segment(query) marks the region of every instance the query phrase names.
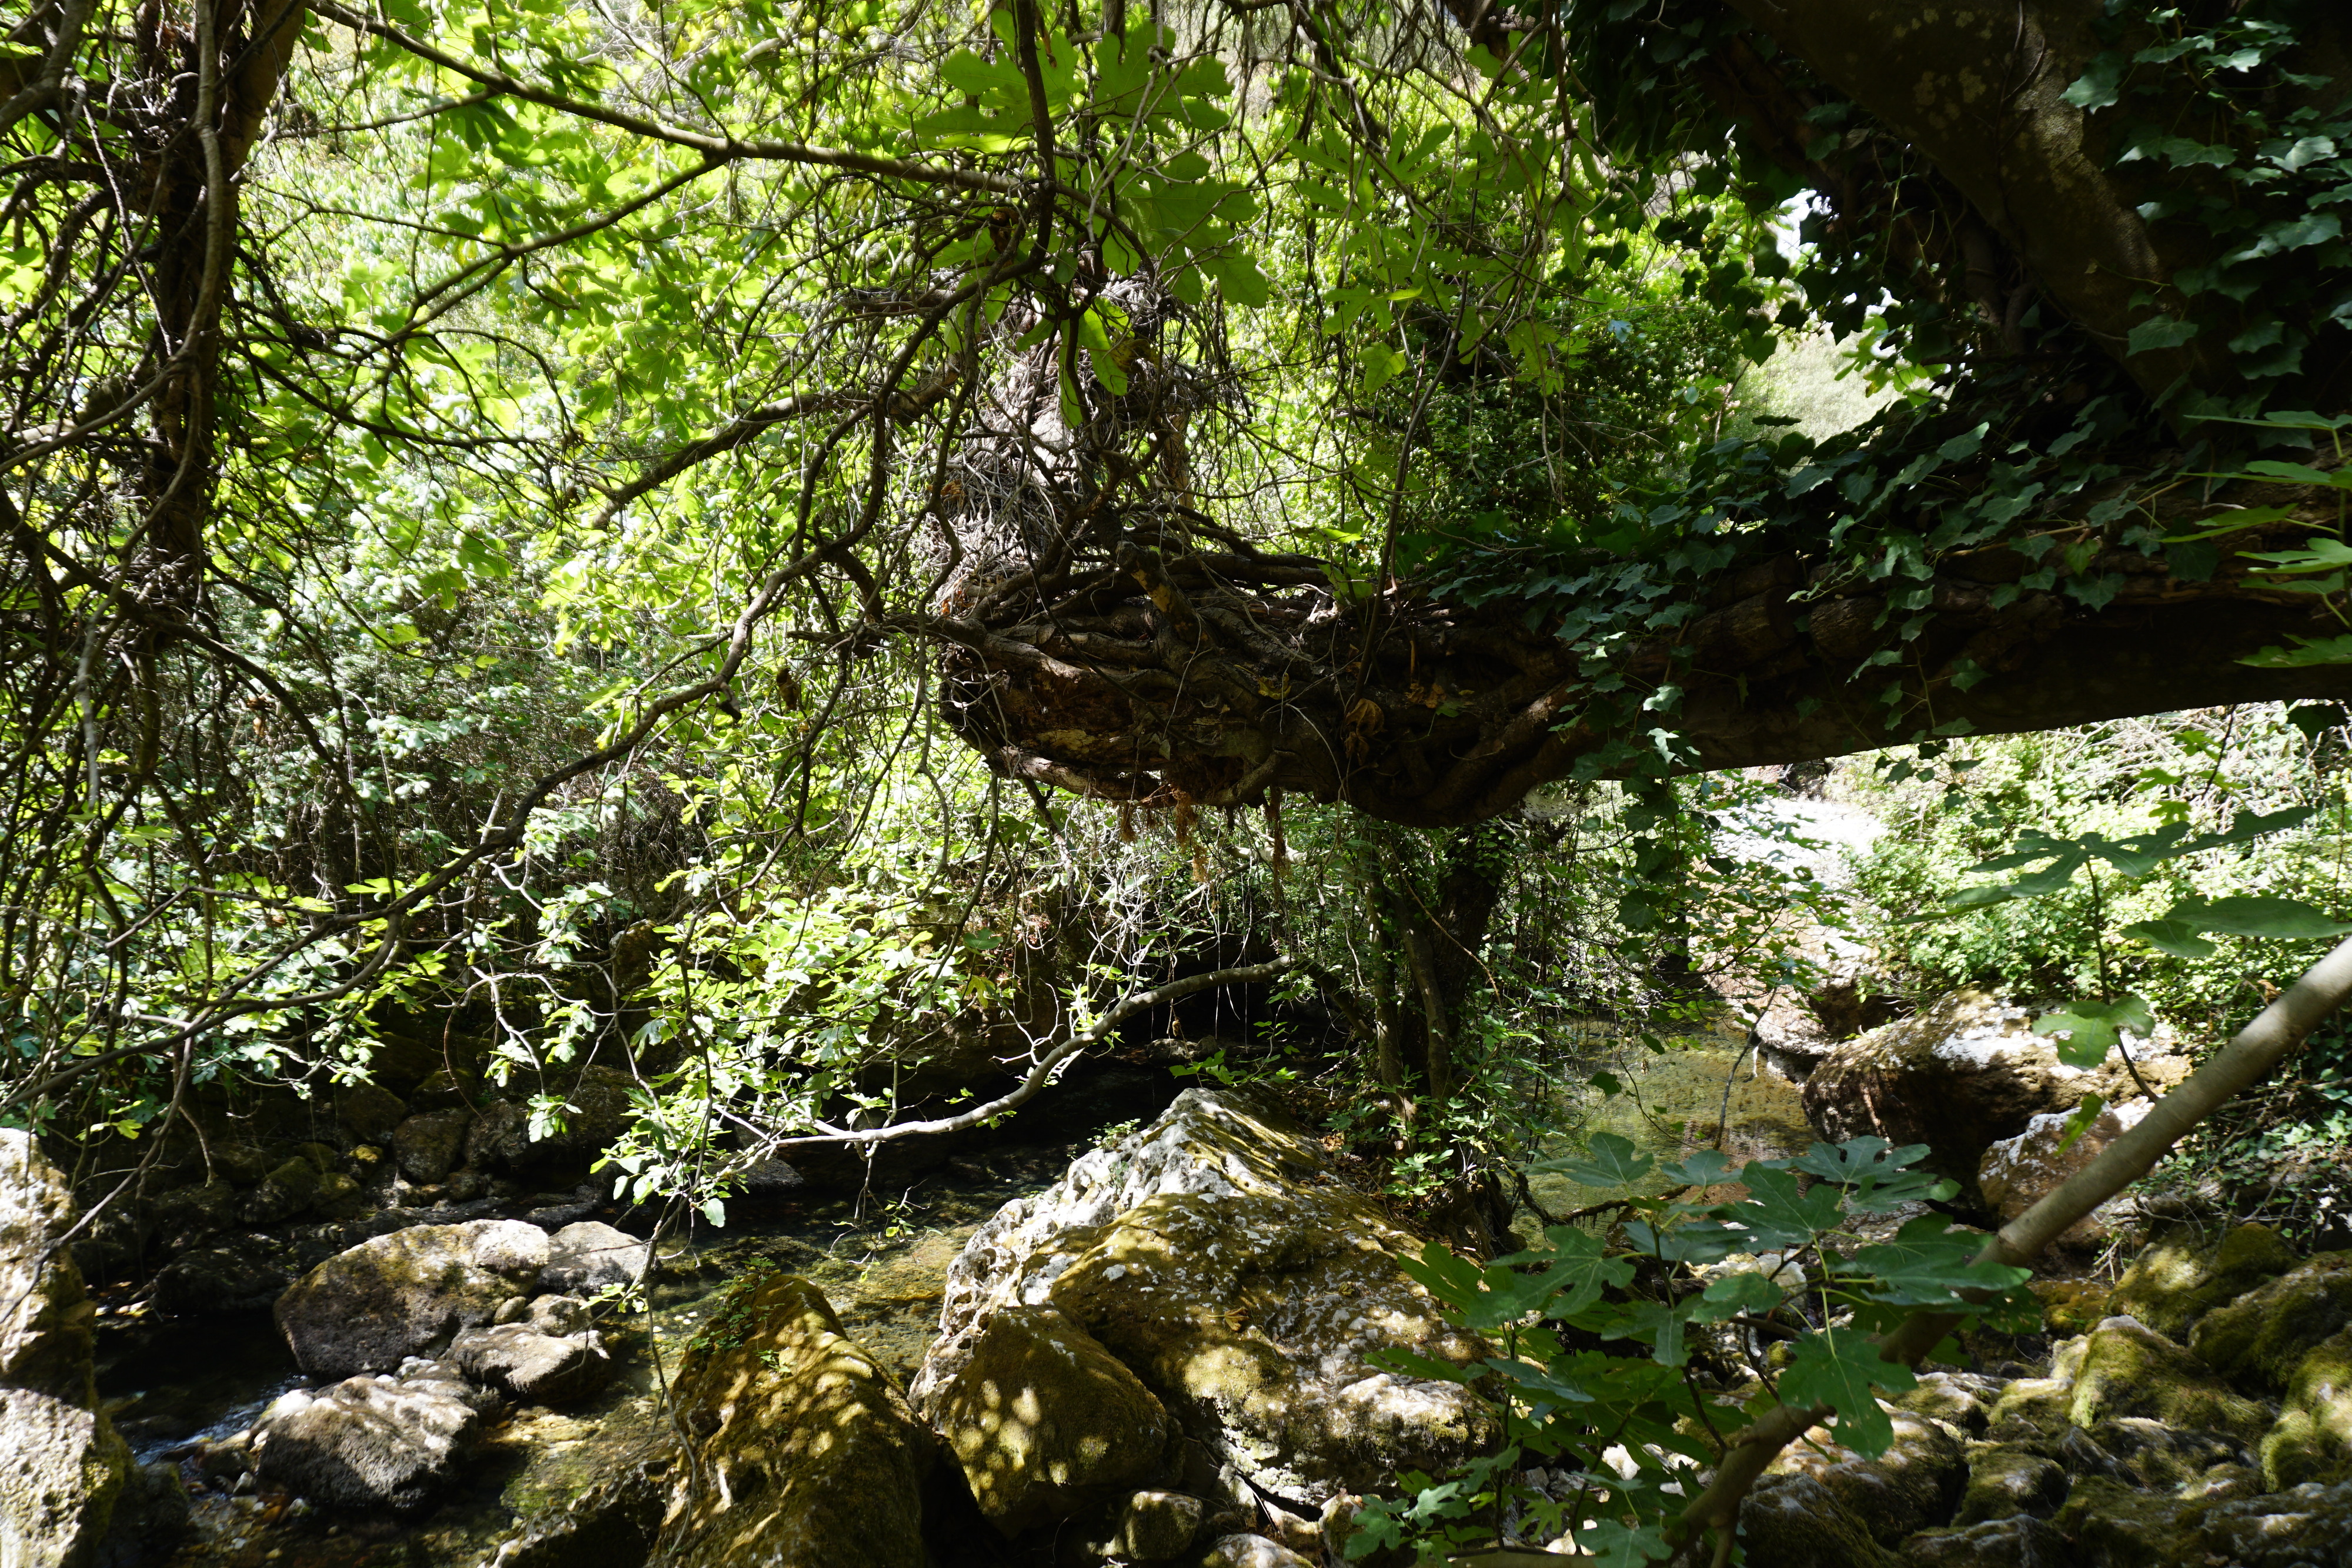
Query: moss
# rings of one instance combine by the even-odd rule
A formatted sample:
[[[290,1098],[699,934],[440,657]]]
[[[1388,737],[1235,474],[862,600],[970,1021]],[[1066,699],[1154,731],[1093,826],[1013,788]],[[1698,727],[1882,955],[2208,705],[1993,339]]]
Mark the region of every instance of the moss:
[[[1739,1531],[1746,1562],[1752,1564],[1784,1564],[1793,1568],[1898,1568],[1899,1560],[1878,1542],[1866,1525],[1836,1495],[1810,1475],[1786,1474],[1761,1479],[1740,1505]]]
[[[2072,1387],[2066,1380],[2028,1377],[2011,1384],[1997,1399],[1990,1414],[1987,1437],[1998,1441],[2013,1441],[2029,1435],[2048,1437],[2057,1437],[2071,1422]]]
[[[2167,1337],[2184,1343],[2196,1322],[2208,1313],[2295,1267],[2295,1256],[2273,1230],[2261,1225],[2242,1225],[2216,1236],[2187,1228],[2172,1229],[2148,1247],[2126,1272],[2110,1295],[2110,1311],[2134,1317]]]
[[[2190,1346],[2206,1363],[2244,1385],[2273,1393],[2284,1390],[2305,1356],[2322,1341],[2352,1322],[2352,1252],[2320,1253],[2287,1273],[2210,1312],[2198,1322]]]
[[[2270,1425],[2270,1415],[2262,1406],[2231,1390],[2183,1348],[2129,1319],[2112,1319],[2089,1337],[2069,1401],[2069,1416],[2075,1425],[2087,1427],[2105,1418],[2144,1416],[2180,1429],[2220,1431],[2252,1445]]]
[[[2047,1327],[2053,1334],[2071,1336],[2088,1333],[2111,1313],[2110,1293],[2106,1287],[2095,1281],[2033,1281],[2030,1286],[2041,1304]]]
[[[2017,1445],[1977,1445],[1969,1458],[1968,1480],[1952,1524],[1962,1527],[2026,1514],[2046,1519],[2064,1502],[2070,1487],[2064,1469],[2051,1458]]]
[[[2278,1491],[2310,1481],[2339,1479],[2352,1471],[2352,1329],[2329,1337],[2307,1353],[2292,1377],[2279,1420],[2262,1439],[2260,1452],[2265,1486]]]
[[[2177,1498],[2149,1494],[2099,1476],[2076,1480],[2069,1498],[2052,1522],[2074,1546],[2069,1561],[2105,1568],[2175,1568],[2205,1561],[2197,1544],[2201,1509]]]
[[[1059,1521],[1148,1479],[1160,1468],[1173,1429],[1163,1406],[1126,1366],[1056,1311],[1011,1307],[993,1313],[974,1345],[971,1359],[933,1401],[929,1413],[952,1448],[982,1512],[1009,1538],[1042,1523]]]

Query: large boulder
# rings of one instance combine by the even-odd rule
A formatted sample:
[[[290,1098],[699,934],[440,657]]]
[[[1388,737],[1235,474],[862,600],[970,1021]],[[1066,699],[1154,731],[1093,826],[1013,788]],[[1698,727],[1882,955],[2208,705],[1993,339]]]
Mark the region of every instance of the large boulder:
[[[1173,1427],[1160,1401],[1097,1341],[1051,1308],[1008,1306],[990,1315],[960,1367],[933,1395],[927,1414],[948,1439],[984,1515],[1009,1539],[1041,1522],[1066,1519],[1153,1476],[1162,1469]]]
[[[2262,1440],[2260,1453],[2266,1485],[2276,1491],[2311,1481],[2340,1479],[2352,1466],[2352,1329],[2329,1336],[2306,1353],[2290,1379],[2278,1420]]]
[[[475,1119],[473,1112],[460,1107],[411,1116],[400,1123],[391,1134],[392,1149],[401,1175],[413,1183],[437,1184],[459,1163],[467,1134]]]
[[[2115,1104],[2140,1094],[2119,1046],[2096,1069],[2074,1069],[2060,1061],[2055,1042],[2032,1033],[2031,1009],[1974,989],[1962,989],[1906,1019],[1882,1026],[1835,1050],[1806,1078],[1802,1095],[1814,1129],[1832,1143],[1873,1134],[1896,1145],[1925,1144],[1931,1151],[1928,1166],[1971,1186],[1991,1144],[2021,1134],[2039,1113],[2069,1112],[2089,1092]],[[2187,1076],[2193,1063],[2176,1051],[2169,1029],[2159,1024],[2154,1039],[2124,1038],[2142,1081],[2162,1092]]]
[[[86,1568],[95,1561],[132,1467],[130,1451],[99,1404],[94,1383],[93,1312],[68,1245],[75,1213],[67,1184],[26,1132],[0,1128],[0,1563],[9,1568]]]
[[[2187,1344],[2200,1318],[2296,1267],[2297,1259],[2283,1239],[2266,1226],[2248,1224],[2215,1231],[2176,1226],[2145,1249],[2121,1277],[2109,1299],[2114,1313],[2134,1316],[2159,1334]]]
[[[411,1360],[398,1375],[353,1376],[321,1389],[289,1391],[267,1408],[253,1428],[255,1466],[261,1478],[323,1507],[412,1511],[426,1503],[453,1479],[458,1465],[474,1446],[496,1401],[445,1364]]]
[[[550,1259],[549,1237],[537,1227],[513,1220],[480,1220],[455,1225],[414,1227],[378,1237],[327,1260],[278,1297],[276,1320],[299,1365],[314,1375],[341,1376],[396,1367],[407,1357],[438,1352],[457,1331],[491,1322],[502,1301],[534,1291]]]
[[[1445,1323],[1436,1302],[1398,1266],[1398,1257],[1420,1249],[1377,1206],[1339,1183],[1316,1140],[1247,1092],[1191,1090],[1153,1125],[1079,1158],[1053,1189],[1007,1205],[973,1236],[949,1270],[940,1332],[913,1385],[918,1407],[933,1412],[978,1353],[991,1319],[1006,1309],[1051,1307],[1125,1365],[1162,1403],[1188,1440],[1186,1490],[1208,1484],[1234,1497],[1267,1498],[1310,1517],[1338,1494],[1380,1490],[1409,1468],[1438,1475],[1492,1447],[1499,1436],[1492,1409],[1459,1385],[1379,1371],[1366,1356],[1390,1348],[1463,1365],[1486,1353],[1481,1341]]]
[[[921,1538],[921,1489],[935,1455],[933,1441],[877,1363],[846,1337],[822,1291],[803,1278],[765,1271],[744,1280],[721,1300],[683,1355],[671,1390],[678,1425],[693,1447],[655,1543],[654,1568],[906,1568],[927,1560]]]

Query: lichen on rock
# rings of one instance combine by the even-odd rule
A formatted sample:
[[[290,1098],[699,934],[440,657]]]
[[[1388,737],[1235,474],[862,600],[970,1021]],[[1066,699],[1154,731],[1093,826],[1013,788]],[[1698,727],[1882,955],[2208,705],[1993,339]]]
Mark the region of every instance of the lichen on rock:
[[[549,1238],[539,1227],[514,1220],[479,1220],[456,1225],[414,1227],[368,1240],[323,1261],[278,1298],[275,1310],[278,1323],[299,1365],[314,1375],[341,1376],[396,1367],[407,1357],[436,1353],[458,1330],[490,1322],[502,1301],[535,1289],[549,1260]]]

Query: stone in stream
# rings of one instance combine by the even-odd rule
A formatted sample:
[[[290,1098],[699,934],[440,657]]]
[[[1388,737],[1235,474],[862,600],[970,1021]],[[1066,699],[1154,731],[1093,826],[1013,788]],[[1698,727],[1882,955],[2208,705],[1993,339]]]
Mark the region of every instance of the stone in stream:
[[[461,1224],[415,1226],[371,1239],[323,1261],[278,1299],[277,1323],[301,1369],[315,1375],[340,1376],[395,1367],[405,1358],[436,1351],[461,1329],[490,1322],[502,1301],[534,1290],[550,1260],[549,1237],[535,1226],[513,1220],[478,1220]]]
[[[762,1271],[744,1280],[722,1297],[682,1357],[672,1387],[677,1422],[693,1451],[681,1463],[651,1560],[656,1568],[730,1568],[753,1563],[781,1568],[911,1568],[927,1561],[922,1536],[922,1490],[935,1457],[934,1440],[876,1360],[842,1333],[839,1321],[819,1289],[800,1277]]]
[[[287,1287],[290,1279],[265,1237],[248,1236],[184,1251],[156,1273],[151,1297],[159,1310],[175,1318],[267,1309]]]
[[[454,1478],[456,1468],[474,1446],[497,1399],[464,1380],[455,1366],[411,1359],[397,1375],[357,1375],[318,1390],[294,1390],[275,1400],[254,1425],[253,1461],[260,1477],[320,1506],[412,1511],[425,1504]]]
[[[651,1260],[652,1245],[603,1222],[583,1220],[563,1226],[550,1238],[548,1261],[541,1274],[541,1287],[548,1291],[593,1293],[609,1287],[632,1285],[643,1277]]]
[[[84,1568],[95,1560],[132,1469],[131,1454],[98,1401],[94,1380],[93,1311],[68,1248],[75,1216],[68,1188],[27,1133],[0,1129],[0,1563],[10,1568]]]
[[[598,1391],[610,1380],[613,1364],[593,1331],[557,1337],[520,1322],[462,1330],[451,1342],[447,1357],[472,1381],[499,1389],[525,1404],[562,1405],[576,1401]]]
[[[1887,1024],[1834,1050],[1804,1081],[1803,1103],[1816,1131],[1831,1143],[1873,1134],[1897,1145],[1925,1144],[1929,1166],[1970,1186],[1991,1144],[2021,1133],[2038,1113],[2070,1111],[2089,1092],[2115,1105],[2140,1094],[2119,1046],[2095,1069],[2077,1070],[2059,1061],[2056,1042],[2033,1033],[2032,1010],[1979,990],[1953,991],[1914,1016]],[[2140,1079],[2161,1093],[2186,1077],[2194,1064],[2176,1051],[2169,1026],[2159,1024],[2150,1041],[2126,1036]]]
[[[1152,1125],[1076,1160],[1055,1188],[1009,1204],[976,1232],[949,1270],[941,1330],[913,1385],[919,1408],[950,1420],[947,1435],[968,1469],[986,1467],[991,1435],[968,1417],[967,1375],[1000,1312],[1052,1309],[1067,1326],[1056,1333],[1088,1336],[1163,1405],[1182,1434],[1183,1490],[1256,1501],[1261,1495],[1309,1517],[1338,1495],[1379,1490],[1407,1468],[1437,1474],[1489,1449],[1499,1435],[1492,1409],[1459,1385],[1379,1371],[1365,1357],[1392,1348],[1463,1365],[1486,1353],[1480,1340],[1446,1323],[1437,1304],[1396,1262],[1420,1245],[1333,1174],[1318,1142],[1271,1104],[1244,1092],[1192,1090]],[[1084,1412],[1059,1408],[1053,1385],[1035,1385],[1036,1423],[1075,1432],[1087,1429]]]

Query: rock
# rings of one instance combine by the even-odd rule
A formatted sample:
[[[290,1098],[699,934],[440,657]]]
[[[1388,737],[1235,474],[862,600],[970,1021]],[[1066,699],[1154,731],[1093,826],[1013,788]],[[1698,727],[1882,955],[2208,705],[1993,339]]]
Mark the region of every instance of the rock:
[[[1868,1459],[1843,1445],[1827,1429],[1816,1428],[1780,1452],[1766,1473],[1807,1475],[1837,1499],[1879,1544],[1892,1546],[1914,1532],[1951,1521],[1970,1471],[1962,1444],[1928,1418],[1900,1409],[1893,1411],[1894,1441],[1883,1456]]]
[[[2047,1520],[2067,1499],[2070,1482],[2065,1469],[2051,1458],[2023,1448],[1995,1444],[1977,1445],[1969,1456],[1968,1477],[1962,1497],[1950,1522],[1962,1527],[2027,1514]]]
[[[1202,1500],[1181,1493],[1159,1490],[1141,1490],[1132,1493],[1108,1513],[1107,1528],[1080,1545],[1081,1552],[1122,1563],[1156,1564],[1177,1557],[1192,1545],[1205,1514]]]
[[[289,1276],[275,1259],[265,1238],[252,1237],[184,1252],[158,1271],[153,1281],[151,1299],[161,1311],[174,1318],[260,1310],[268,1307],[288,1286]]]
[[[1805,1081],[1803,1095],[1807,1114],[1821,1135],[1832,1142],[1874,1134],[1896,1145],[1925,1144],[1932,1150],[1926,1164],[1969,1186],[1988,1150],[1994,1142],[2023,1132],[2035,1114],[2068,1112],[2088,1092],[2117,1103],[2139,1093],[2118,1049],[2096,1070],[2076,1070],[2059,1061],[2055,1042],[2032,1033],[2030,1010],[1972,989],[1951,993],[1916,1015],[1881,1027],[1833,1051]],[[2153,1042],[2126,1036],[2141,1077],[2161,1092],[2186,1077],[2192,1063],[2173,1051],[2169,1030],[2160,1024]]]
[[[463,1165],[478,1169],[507,1169],[519,1162],[528,1145],[528,1118],[522,1110],[508,1101],[497,1100],[482,1108],[467,1132],[463,1147]]]
[[[2337,1568],[2346,1562],[2352,1537],[2352,1483],[2326,1486],[2309,1482],[2280,1493],[2223,1501],[2202,1512],[2190,1554],[2151,1561],[2191,1564],[2227,1564],[2231,1568],[2310,1568],[2317,1563]]]
[[[299,1366],[315,1375],[337,1376],[395,1366],[404,1359],[438,1347],[458,1330],[488,1322],[501,1301],[535,1286],[551,1256],[547,1233],[517,1220],[480,1220],[455,1225],[413,1227],[373,1239],[323,1261],[278,1300],[276,1319]]]
[[[2157,1332],[2179,1343],[2193,1343],[2190,1332],[2203,1315],[2296,1267],[2296,1257],[2273,1230],[2261,1225],[2240,1225],[2216,1234],[2177,1226],[2147,1247],[2124,1273],[2111,1295],[2111,1311],[2136,1317]]]
[[[0,1128],[0,1563],[10,1568],[85,1568],[94,1561],[132,1468],[129,1449],[98,1403],[94,1377],[93,1312],[66,1242],[75,1216],[68,1188],[27,1133]]]
[[[2032,1437],[2055,1438],[2071,1425],[2072,1379],[2068,1378],[2021,1378],[2010,1384],[1992,1405],[1984,1436],[1991,1441],[2011,1441]]]
[[[421,1507],[453,1479],[455,1468],[473,1448],[492,1402],[442,1364],[412,1360],[398,1375],[357,1375],[318,1390],[292,1390],[271,1404],[254,1425],[256,1469],[262,1479],[326,1507],[409,1511]]]
[[[1117,1491],[1130,1490],[1161,1469],[1172,1428],[1160,1400],[1090,1335],[1051,1308],[1002,1307],[982,1324],[954,1374],[933,1392],[924,1412],[948,1441],[984,1515],[1009,1539],[1038,1524],[1069,1518]]]
[[[2005,1224],[2019,1218],[2047,1194],[2086,1166],[2117,1138],[2146,1117],[2153,1103],[2143,1099],[2108,1106],[2069,1144],[2065,1141],[2073,1113],[2044,1113],[2032,1116],[2020,1134],[1992,1142],[1979,1164],[1976,1181],[1983,1200]],[[2103,1205],[2057,1236],[2053,1245],[2080,1249],[2099,1246],[2114,1239],[2107,1214],[2112,1205]]]
[[[1961,1429],[1971,1437],[1982,1436],[1990,1423],[1990,1404],[1998,1398],[2003,1386],[1997,1379],[1964,1373],[1936,1372],[1920,1375],[1914,1388],[1894,1401],[1901,1407]]]
[[[280,1162],[257,1145],[241,1140],[220,1140],[207,1145],[211,1164],[219,1176],[238,1186],[248,1186],[257,1183]]]
[[[1180,1096],[1156,1124],[1078,1158],[1053,1189],[1007,1205],[972,1237],[949,1270],[940,1338],[915,1381],[914,1396],[923,1409],[962,1372],[992,1315],[1008,1307],[1051,1307],[1092,1336],[1155,1395],[1202,1454],[1204,1469],[1309,1514],[1340,1492],[1369,1493],[1407,1468],[1439,1474],[1492,1447],[1498,1436],[1492,1410],[1459,1385],[1379,1372],[1364,1357],[1390,1347],[1464,1365],[1486,1353],[1478,1339],[1446,1324],[1437,1305],[1395,1262],[1420,1246],[1328,1172],[1319,1144],[1244,1092],[1192,1090]]]
[[[592,1332],[559,1338],[520,1322],[462,1330],[452,1341],[446,1354],[470,1380],[502,1390],[525,1404],[560,1405],[573,1402],[597,1391],[609,1380],[613,1364]]]
[[[1869,1528],[1836,1496],[1811,1475],[1786,1472],[1761,1478],[1740,1504],[1738,1530],[1747,1563],[1763,1568],[1896,1568],[1899,1561],[1877,1542]]]
[[[1831,1041],[1843,1041],[1894,1021],[1899,1009],[1899,1000],[1887,988],[1885,979],[1860,958],[1847,957],[1833,964],[1819,983],[1804,994],[1803,1001]]]
[[[1900,1561],[1908,1568],[2070,1568],[2073,1562],[2065,1538],[2047,1521],[2029,1514],[2017,1515],[1960,1527],[1924,1531],[1906,1539],[1900,1549]]]
[[[410,1106],[396,1095],[374,1084],[361,1083],[343,1086],[336,1094],[336,1111],[342,1123],[362,1144],[382,1145],[389,1140],[394,1129],[410,1115]]]
[[[195,1240],[235,1224],[240,1198],[237,1189],[226,1181],[214,1181],[183,1187],[163,1194],[152,1201],[152,1224],[157,1233],[174,1241]]]
[[[524,1144],[511,1157],[516,1163],[537,1166],[561,1163],[583,1164],[593,1158],[632,1124],[636,1114],[633,1093],[636,1082],[628,1072],[593,1063],[583,1069],[566,1092],[562,1126],[539,1141]]]
[[[345,1219],[356,1218],[369,1207],[360,1182],[353,1176],[339,1172],[330,1172],[320,1176],[312,1208],[315,1213],[329,1219]]]
[[[2270,1489],[2279,1490],[2311,1481],[2338,1479],[2352,1464],[2352,1329],[2333,1334],[2308,1351],[2291,1377],[2279,1418],[2260,1443],[2263,1475]]]
[[[484,1568],[642,1568],[650,1555],[671,1490],[668,1478],[675,1467],[672,1456],[647,1454],[627,1462],[571,1500],[565,1506],[533,1518],[520,1533],[502,1543]]]
[[[820,1290],[800,1277],[763,1271],[747,1278],[721,1300],[681,1359],[671,1390],[679,1424],[696,1448],[660,1530],[652,1560],[655,1568],[732,1568],[743,1563],[773,1563],[779,1568],[905,1568],[923,1563],[920,1492],[934,1457],[933,1441],[876,1361],[846,1338]]]
[[[2172,1568],[2200,1563],[2202,1560],[2193,1546],[2198,1509],[2176,1497],[2152,1495],[2103,1477],[2079,1479],[2053,1522],[2074,1545],[2067,1568]]]
[[[314,1163],[298,1155],[278,1164],[268,1172],[241,1204],[239,1217],[247,1225],[263,1226],[278,1223],[308,1210],[317,1196],[320,1175]]]
[[[593,1293],[610,1287],[634,1284],[643,1277],[650,1262],[653,1245],[602,1222],[585,1220],[565,1225],[549,1239],[549,1260],[539,1280],[542,1291],[562,1293]]]
[[[96,1552],[93,1568],[142,1568],[166,1561],[193,1528],[193,1511],[176,1468],[168,1464],[133,1465],[128,1473],[107,1531]]]
[[[807,1186],[806,1181],[800,1172],[784,1161],[772,1158],[757,1162],[738,1174],[737,1179],[741,1194],[751,1199],[776,1199],[798,1194]]]
[[[2256,1442],[2271,1423],[2269,1414],[2259,1405],[2231,1391],[2186,1350],[2128,1317],[2107,1318],[2088,1338],[2070,1398],[2069,1414],[2075,1425],[2087,1428],[2109,1417],[2144,1416],[2177,1428],[2221,1432],[2249,1446]]]
[[[137,1273],[152,1230],[151,1204],[125,1188],[123,1174],[112,1173],[87,1184],[78,1208],[81,1222],[78,1236],[68,1248],[86,1285],[128,1279]]]
[[[2085,1435],[2136,1484],[2152,1490],[2174,1490],[2221,1466],[2241,1464],[2250,1456],[2243,1446],[2213,1431],[2181,1431],[2144,1416],[2105,1419]]]
[[[1222,1536],[1193,1561],[1198,1568],[1316,1568],[1308,1560],[1274,1541],[1257,1534],[1238,1533]]]
[[[2046,1327],[2052,1335],[2071,1337],[2086,1334],[2110,1315],[2126,1315],[2111,1304],[2109,1288],[2097,1281],[2075,1280],[2033,1280],[2027,1284],[2042,1307]]]
[[[2296,1268],[2204,1314],[2189,1341],[2198,1355],[2209,1364],[2245,1386],[2270,1392],[2284,1391],[2305,1358],[2316,1345],[2352,1322],[2352,1251],[2317,1254]]]
[[[393,1131],[390,1141],[400,1175],[418,1184],[438,1184],[457,1165],[467,1131],[473,1121],[473,1113],[461,1107],[408,1117]]]
[[[591,1313],[587,1303],[575,1296],[562,1294],[543,1294],[528,1302],[519,1319],[539,1333],[562,1337],[585,1332],[591,1325]]]

